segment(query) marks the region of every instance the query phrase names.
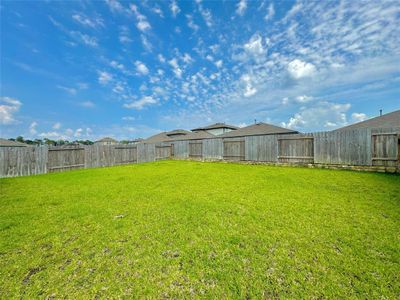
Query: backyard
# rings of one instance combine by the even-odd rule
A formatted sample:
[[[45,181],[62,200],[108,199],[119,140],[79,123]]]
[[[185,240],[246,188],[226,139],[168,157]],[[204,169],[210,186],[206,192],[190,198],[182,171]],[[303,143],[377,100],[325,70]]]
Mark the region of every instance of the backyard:
[[[128,298],[140,296],[150,298],[326,298],[400,298],[400,176],[387,174],[226,163],[212,163],[181,161],[160,161],[150,163],[104,168],[90,169],[0,180],[0,298]]]

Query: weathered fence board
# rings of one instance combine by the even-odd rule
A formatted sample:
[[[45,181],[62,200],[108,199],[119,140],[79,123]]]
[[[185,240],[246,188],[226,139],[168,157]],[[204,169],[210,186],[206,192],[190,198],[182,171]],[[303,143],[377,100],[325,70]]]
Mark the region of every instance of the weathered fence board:
[[[278,161],[285,163],[314,163],[314,154],[313,137],[306,135],[286,135],[284,136],[280,136],[277,138],[278,144]]]
[[[67,170],[79,169],[85,167],[85,148],[81,146],[77,147],[50,147],[48,150],[48,159],[47,166],[48,172],[61,172]]]
[[[173,153],[173,149],[172,151],[173,145],[164,143],[160,143],[155,145],[155,160],[159,160],[171,158]]]
[[[188,158],[189,156],[189,142],[187,141],[177,141],[173,142],[174,149],[173,150],[174,157],[179,158]]]
[[[155,144],[138,144],[137,147],[137,162],[139,163],[146,162],[150,162],[155,161]]]
[[[201,159],[203,156],[202,147],[203,143],[202,140],[192,140],[190,141],[189,142],[189,157],[192,158]]]
[[[222,139],[207,139],[203,140],[202,151],[204,160],[205,159],[223,159],[223,143]]]
[[[367,128],[364,129],[359,129],[342,131],[313,133],[314,141],[314,162],[324,164],[335,164],[356,165],[371,166],[371,130]]]
[[[400,162],[400,128],[386,128],[384,129],[374,129],[371,134],[372,136],[372,166],[384,166],[388,167],[397,166]]]
[[[244,161],[245,159],[245,139],[243,138],[230,138],[228,139],[224,139],[223,142],[223,159],[233,161]]]
[[[278,150],[277,135],[266,135],[264,136],[251,136],[245,137],[245,160],[251,161],[270,162],[277,162]]]
[[[48,149],[47,145],[40,147],[0,147],[0,177],[11,177],[32,175],[41,174],[47,173]]]

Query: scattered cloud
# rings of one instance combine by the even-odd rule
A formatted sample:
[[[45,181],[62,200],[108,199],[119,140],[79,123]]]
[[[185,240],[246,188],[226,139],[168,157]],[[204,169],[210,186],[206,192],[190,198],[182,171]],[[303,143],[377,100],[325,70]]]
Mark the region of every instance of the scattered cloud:
[[[78,94],[77,93],[77,89],[76,88],[61,86],[62,85],[57,85],[57,88],[65,91],[69,94],[74,95]]]
[[[38,125],[39,124],[35,121],[31,123],[29,127],[29,133],[32,135],[36,135],[37,133],[37,129],[36,129]]]
[[[236,12],[238,15],[243,16],[247,8],[247,1],[245,0],[240,0],[236,7],[237,7]]]
[[[94,108],[96,106],[95,103],[89,100],[88,100],[86,101],[85,101],[78,103],[80,106],[87,108]]]
[[[173,16],[175,18],[180,12],[181,11],[175,0],[173,0],[170,4],[170,6],[169,6]]]
[[[362,113],[352,113],[351,117],[354,122],[360,122],[368,119],[368,116],[366,114]]]
[[[267,13],[265,17],[263,18],[267,21],[270,20],[274,17],[275,13],[274,4],[272,3],[270,3],[268,7]]]
[[[77,41],[91,47],[96,47],[98,46],[98,42],[96,38],[80,32],[81,31],[70,31],[70,36]]]
[[[316,70],[315,66],[311,63],[305,62],[298,59],[294,59],[288,64],[288,68],[287,69],[292,78],[296,79],[300,79],[305,77],[309,77],[315,74]]]
[[[128,103],[123,105],[125,108],[132,109],[141,110],[146,106],[158,103],[158,101],[154,98],[150,96],[145,96],[139,100]]]
[[[137,24],[136,25],[139,30],[143,32],[145,32],[151,29],[151,26],[147,19],[147,17],[140,13],[137,6],[135,4],[131,4],[130,7],[130,8],[134,14],[137,20]]]
[[[144,63],[140,61],[136,61],[135,64],[136,70],[139,74],[143,75],[147,75],[149,73],[149,69],[147,67]]]
[[[100,84],[105,85],[110,82],[113,78],[113,76],[109,73],[105,71],[99,71],[98,73],[99,75],[98,80]]]
[[[337,103],[333,103],[325,101],[322,101],[312,106],[308,107],[301,107],[299,112],[295,113],[293,117],[290,118],[288,122],[283,122],[281,125],[287,128],[302,130],[306,130],[310,128],[317,128],[322,126],[325,130],[330,130],[339,127],[347,125],[348,123],[346,115],[351,106],[349,103],[341,104]]]
[[[0,97],[0,124],[5,125],[15,124],[17,122],[15,118],[15,114],[19,111],[22,105],[22,104],[19,100],[12,98],[2,96],[4,97]]]
[[[90,18],[87,16],[81,13],[77,13],[72,15],[72,19],[84,26],[94,28],[104,27],[104,22],[102,18],[98,17],[98,16],[94,18]]]
[[[61,123],[59,122],[55,122],[57,123],[53,124],[52,128],[57,130],[61,128]]]

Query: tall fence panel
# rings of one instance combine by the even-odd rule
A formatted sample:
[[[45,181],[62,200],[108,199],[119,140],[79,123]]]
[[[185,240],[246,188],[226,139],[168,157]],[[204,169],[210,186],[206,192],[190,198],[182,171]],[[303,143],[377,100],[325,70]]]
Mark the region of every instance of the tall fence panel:
[[[245,137],[245,160],[249,161],[272,162],[277,162],[278,150],[277,135],[265,135],[263,136],[251,136]]]
[[[189,156],[190,158],[201,159],[203,156],[203,151],[202,153],[203,145],[203,141],[201,140],[192,140],[190,141],[189,142]]]
[[[313,133],[314,139],[314,162],[322,164],[341,164],[350,165],[371,166],[371,130],[368,128],[349,130],[344,131],[326,132]]]
[[[79,169],[85,167],[85,148],[80,146],[78,147],[50,147],[48,150],[48,157],[47,168],[49,173],[56,172],[61,172],[67,170]]]
[[[48,146],[42,146],[40,147],[0,147],[0,177],[7,177],[26,176],[31,175],[42,174],[47,173],[47,164]]]
[[[222,139],[207,139],[203,140],[202,151],[204,160],[205,159],[223,159],[223,143]]]
[[[382,166],[391,167],[396,166],[400,164],[400,128],[386,128],[384,129],[373,129],[371,133],[372,155],[372,166]]]
[[[173,145],[171,144],[160,143],[155,145],[155,160],[159,160],[171,158],[173,153]]]
[[[224,139],[223,142],[223,158],[230,161],[244,161],[245,159],[245,142],[244,138],[230,138],[228,139]]]
[[[137,147],[137,159],[138,163],[146,162],[150,162],[155,161],[155,144],[138,144]]]
[[[99,145],[95,144],[90,146],[86,147],[85,156],[85,168],[90,168],[103,167],[112,166],[114,163],[114,146],[112,145]]]
[[[278,144],[278,161],[285,163],[314,163],[314,154],[313,137],[311,136],[295,135],[282,135],[277,138]]]
[[[117,145],[119,146],[114,146],[114,165],[119,165],[137,163],[137,146],[133,145]]]
[[[179,158],[188,158],[189,156],[189,141],[174,141],[173,144],[173,151],[174,157]]]

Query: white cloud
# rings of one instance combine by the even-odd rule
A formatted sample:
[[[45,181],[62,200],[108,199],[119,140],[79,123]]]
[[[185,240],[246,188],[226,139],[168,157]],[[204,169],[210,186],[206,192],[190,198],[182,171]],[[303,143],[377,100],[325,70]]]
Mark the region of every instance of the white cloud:
[[[147,17],[140,13],[136,5],[131,3],[130,8],[133,12],[134,13],[137,20],[137,24],[136,25],[139,30],[143,32],[145,32],[151,29],[151,25],[150,24],[147,20]]]
[[[126,116],[121,118],[123,119],[121,120],[126,121],[134,121],[135,119],[135,117],[131,116]]]
[[[309,77],[315,74],[316,70],[315,66],[311,63],[309,63],[302,61],[298,59],[293,59],[288,65],[288,71],[292,78],[296,79],[300,79],[305,77]]]
[[[240,1],[237,5],[236,13],[241,16],[243,16],[247,8],[247,1],[245,0],[240,0]]]
[[[113,79],[113,76],[109,73],[105,71],[99,71],[99,76],[98,80],[100,84],[105,85]]]
[[[175,16],[180,13],[181,10],[180,9],[175,0],[173,0],[170,5],[170,7],[169,5],[171,11],[173,15],[173,17],[177,17]]]
[[[275,13],[275,11],[273,3],[270,3],[266,16],[263,18],[267,21],[270,20],[274,17]]]
[[[186,64],[190,64],[189,63],[193,62],[193,60],[191,56],[187,53],[185,53],[182,58],[182,59]]]
[[[29,127],[29,131],[31,135],[35,135],[37,134],[37,130],[36,130],[38,123],[35,121],[31,123]]]
[[[62,85],[57,85],[57,88],[63,90],[72,95],[76,95],[77,91],[77,89],[69,87],[61,86]]]
[[[369,118],[368,117],[366,114],[362,113],[352,113],[351,117],[354,122],[360,122],[365,120]]]
[[[74,137],[81,137],[83,130],[82,128],[78,128],[78,130],[77,128],[74,134]]]
[[[130,37],[130,32],[128,27],[126,26],[120,26],[119,31],[119,38],[120,42],[125,44],[128,43],[132,42],[132,39]]]
[[[148,39],[144,34],[141,34],[141,40],[143,47],[146,51],[151,52],[153,47],[149,40]]]
[[[88,100],[86,101],[85,101],[78,103],[80,106],[87,108],[94,108],[96,106],[95,103],[89,100]]]
[[[253,55],[257,56],[265,54],[266,50],[263,46],[262,43],[262,39],[261,35],[257,34],[254,34],[249,41],[249,42],[244,45],[244,47],[245,51],[250,53]]]
[[[165,57],[161,54],[158,54],[158,59],[161,63],[165,63],[166,61]]]
[[[290,118],[288,122],[283,122],[281,125],[288,128],[303,130],[319,128],[324,127],[327,131],[338,127],[347,125],[347,121],[346,112],[350,109],[351,105],[347,103],[343,104],[334,103],[323,101],[309,107],[301,107],[299,112],[294,114],[294,116]]]
[[[102,19],[100,17],[90,18],[83,14],[79,13],[72,15],[72,17],[74,20],[82,25],[93,28],[104,27],[104,23]]]
[[[159,6],[157,4],[152,10],[153,12],[157,14],[162,18],[164,18],[164,16],[163,12]]]
[[[70,31],[70,35],[76,40],[86,45],[93,47],[97,47],[98,45],[97,39],[86,34],[84,34],[78,31]]]
[[[15,116],[14,116],[19,110],[22,105],[22,104],[19,100],[8,97],[0,97],[0,124],[7,125],[16,123]]]
[[[187,21],[187,23],[188,27],[195,31],[197,31],[201,28],[196,24],[194,23],[193,16],[189,15],[186,15]]]
[[[301,103],[306,103],[312,101],[314,98],[312,96],[302,95],[303,96],[298,96],[294,99],[296,99],[296,102]]]
[[[208,9],[204,9],[200,2],[199,4],[198,2],[199,11],[203,19],[207,26],[208,27],[212,27],[213,24],[211,11]]]
[[[112,12],[120,12],[120,13],[124,11],[124,9],[122,5],[116,0],[105,0],[106,3],[109,7]]]
[[[52,128],[57,130],[61,128],[61,123],[59,122],[55,122],[57,123],[53,124]]]
[[[285,22],[292,18],[294,16],[299,12],[300,12],[303,7],[304,6],[300,3],[295,3],[291,9],[290,9],[286,15],[283,20]]]
[[[221,68],[223,64],[223,61],[221,60],[219,60],[215,62],[215,65],[219,68]]]
[[[241,79],[244,83],[245,87],[243,94],[246,97],[250,97],[256,94],[257,93],[257,89],[252,85],[252,79],[250,75],[246,74],[241,77]]]
[[[139,100],[129,103],[122,105],[126,108],[131,109],[135,109],[140,110],[144,108],[146,106],[158,103],[158,101],[152,97],[150,96],[144,96]]]
[[[175,58],[172,59],[167,62],[172,66],[174,74],[177,76],[175,77],[181,78],[182,76],[182,71],[178,64],[177,59]]]
[[[147,75],[149,73],[149,69],[147,67],[144,63],[140,61],[136,61],[135,63],[136,69],[137,72],[142,75]]]

